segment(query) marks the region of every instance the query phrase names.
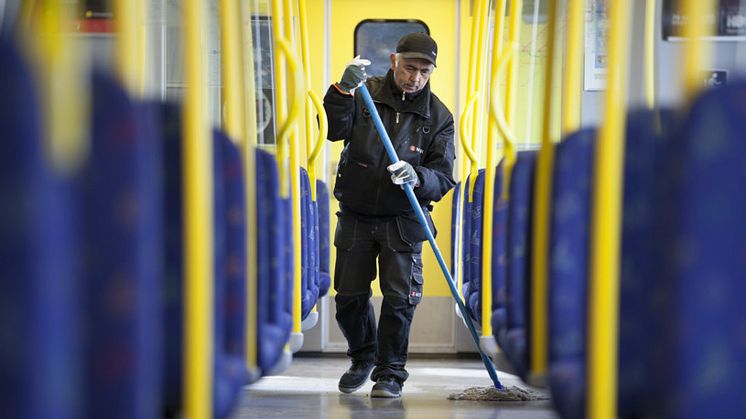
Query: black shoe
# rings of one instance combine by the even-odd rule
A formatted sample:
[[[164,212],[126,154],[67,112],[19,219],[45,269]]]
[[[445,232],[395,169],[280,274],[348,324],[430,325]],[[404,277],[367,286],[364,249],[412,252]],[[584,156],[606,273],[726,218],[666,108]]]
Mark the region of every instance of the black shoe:
[[[380,398],[399,398],[401,395],[401,391],[402,385],[395,379],[391,377],[381,377],[376,383],[373,387],[371,393],[371,397]]]
[[[351,393],[357,390],[365,384],[374,366],[373,361],[363,361],[353,360],[351,366],[342,376],[339,381],[338,387],[341,392],[346,393]]]

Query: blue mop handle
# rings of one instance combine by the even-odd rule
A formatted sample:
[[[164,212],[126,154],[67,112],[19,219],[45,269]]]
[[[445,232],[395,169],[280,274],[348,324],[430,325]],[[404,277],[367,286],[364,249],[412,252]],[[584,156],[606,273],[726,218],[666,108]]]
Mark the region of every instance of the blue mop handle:
[[[480,348],[478,335],[465,306],[460,298],[452,277],[444,259],[430,230],[426,219],[422,209],[415,195],[411,184],[407,183],[402,185],[412,207],[416,214],[419,221],[427,236],[428,240],[437,259],[449,286],[452,296],[456,301],[463,318],[468,328],[483,362],[496,388],[501,389],[505,388],[499,382],[495,368],[490,358],[485,355]],[[383,144],[392,163],[397,163],[399,159],[368,90],[364,82],[359,88],[365,104],[369,111]]]

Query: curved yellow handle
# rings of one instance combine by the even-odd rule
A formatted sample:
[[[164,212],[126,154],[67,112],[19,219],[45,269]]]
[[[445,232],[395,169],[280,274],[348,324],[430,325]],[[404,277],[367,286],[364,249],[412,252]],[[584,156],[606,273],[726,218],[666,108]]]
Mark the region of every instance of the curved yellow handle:
[[[286,58],[289,73],[292,74],[290,86],[292,90],[291,100],[288,114],[278,131],[276,142],[278,145],[287,138],[291,132],[292,127],[297,121],[300,116],[300,109],[303,102],[303,97],[301,89],[299,88],[302,84],[301,73],[299,70],[299,64],[297,58],[293,55],[293,51],[288,41],[284,39],[277,39],[276,45]]]
[[[508,145],[512,146],[517,142],[517,138],[515,134],[508,124],[506,119],[504,107],[496,91],[498,87],[497,83],[493,83],[490,98],[490,110],[491,114],[495,119],[501,134],[503,136],[505,145],[507,150]],[[518,47],[516,43],[511,43],[504,50],[499,60],[496,80],[505,72],[507,65],[513,57],[513,55],[517,53]]]
[[[328,131],[328,121],[321,101],[314,91],[310,90],[309,89],[308,94],[313,104],[319,118],[319,130],[316,143],[308,158],[308,163],[309,167],[313,165],[319,154],[326,139]]]
[[[477,163],[477,158],[467,141],[468,122],[473,111],[474,105],[479,95],[478,91],[467,101],[459,121],[460,137],[460,142],[465,153],[472,164]]]
[[[504,164],[503,168],[504,170],[502,194],[502,198],[507,201],[509,197],[510,176],[516,159],[515,145],[517,142],[517,137],[507,122],[504,107],[496,91],[498,83],[493,83],[490,104],[490,113],[495,120],[504,142]],[[517,55],[519,45],[515,42],[511,42],[503,51],[499,60],[496,80],[505,72],[507,66]]]

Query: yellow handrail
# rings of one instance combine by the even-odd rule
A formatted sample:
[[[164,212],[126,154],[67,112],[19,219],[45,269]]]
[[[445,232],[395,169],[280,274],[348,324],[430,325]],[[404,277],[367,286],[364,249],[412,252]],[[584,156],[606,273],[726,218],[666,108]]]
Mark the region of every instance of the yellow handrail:
[[[120,80],[130,94],[134,94],[139,91],[144,77],[144,73],[141,65],[140,55],[138,27],[138,11],[142,6],[142,0],[137,0],[133,6],[132,0],[118,0],[114,2],[115,9],[114,20],[116,32],[120,35],[117,38],[117,46],[115,55],[117,72]]]
[[[291,137],[292,131],[297,124],[300,116],[300,108],[303,101],[301,86],[302,82],[298,62],[293,54],[292,48],[285,39],[275,39],[276,48],[285,56],[288,69],[292,76],[290,78],[291,96],[293,99],[290,103],[290,107],[287,116],[278,130],[278,134],[276,137],[276,142],[278,147]]]
[[[474,22],[478,25],[477,40],[474,64],[475,68],[471,70],[474,74],[473,87],[473,93],[479,92],[481,88],[484,71],[483,57],[485,53],[487,43],[483,40],[482,34],[486,33],[489,19],[488,0],[477,0],[477,22]],[[482,130],[482,121],[480,109],[480,103],[478,95],[474,107],[478,110],[471,114],[471,150],[477,158],[471,161],[470,169],[469,200],[474,200],[474,191],[479,169],[479,154],[481,154]]]
[[[644,66],[645,88],[645,101],[648,108],[653,109],[656,103],[655,70],[655,49],[656,35],[655,31],[656,13],[656,0],[646,0],[645,19],[645,62]]]
[[[463,110],[459,121],[460,139],[463,149],[469,160],[473,162],[477,160],[477,158],[467,141],[467,131],[470,126],[469,122],[479,95],[478,91],[469,98]],[[465,182],[464,178],[461,182]]]
[[[238,3],[233,0],[221,0],[220,11],[222,54],[222,78],[224,101],[224,131],[235,142],[242,141],[244,137],[242,119],[245,114],[242,105],[246,102],[242,99],[244,90],[242,77],[243,73],[240,43],[239,10]]]
[[[309,173],[315,173],[316,161],[325,143],[328,131],[328,121],[321,101],[314,91],[310,90],[309,89],[308,94],[319,118],[319,130],[316,143],[308,157],[308,167]],[[316,201],[315,174],[312,178],[311,186],[312,190],[312,199]]]
[[[518,81],[519,61],[519,54],[517,53],[511,55],[510,64],[506,79],[505,122],[507,122],[506,127],[514,127],[516,115],[516,101]],[[504,135],[503,180],[502,196],[505,201],[509,201],[510,180],[516,156],[515,145],[515,141],[505,136]],[[514,48],[518,48],[520,44],[520,26],[523,4],[523,0],[510,0],[510,13],[509,18],[510,24],[508,36],[508,43]],[[500,120],[498,117],[498,127],[500,127]]]
[[[592,223],[590,247],[589,306],[588,315],[589,333],[588,350],[589,356],[587,418],[610,419],[616,417],[619,284],[622,185],[624,152],[626,87],[626,66],[629,57],[628,26],[629,2],[616,1],[609,4],[608,83],[605,101],[604,123],[600,126],[594,166],[595,177],[592,193]]]
[[[682,5],[683,15],[687,17],[687,22],[683,27],[683,34],[687,42],[684,52],[684,89],[686,102],[691,104],[697,94],[703,89],[701,73],[702,66],[711,62],[711,51],[703,37],[712,35],[714,29],[713,22],[709,22],[706,18],[714,9],[714,0],[685,0]]]
[[[185,273],[184,306],[184,346],[183,367],[185,379],[183,383],[184,405],[184,416],[188,418],[208,418],[212,416],[213,314],[213,237],[212,232],[213,206],[212,143],[209,138],[209,131],[205,109],[206,102],[204,58],[208,56],[202,47],[202,35],[204,30],[203,3],[198,0],[185,0],[183,11],[183,36],[186,90],[184,100],[183,132],[184,136],[183,167],[184,225],[184,269]]]
[[[62,33],[63,21],[68,18],[58,0],[45,0],[38,2],[23,2],[23,25],[19,25],[23,39],[29,39],[29,52],[34,64],[35,76],[41,87],[44,118],[44,133],[46,153],[53,168],[64,173],[72,173],[83,163],[90,146],[89,130],[90,110],[90,99],[87,74],[82,68],[79,50],[74,43],[68,42]]]
[[[292,50],[284,39],[283,20],[281,19],[283,8],[280,0],[272,0],[272,29],[274,46],[274,66],[273,64],[275,91],[275,119],[278,129],[275,141],[276,147],[276,158],[278,165],[280,192],[280,196],[284,198],[289,197],[291,192],[289,187],[288,172],[285,164],[288,149],[284,140],[294,125],[295,117],[285,114],[288,112],[286,98],[286,65],[290,65],[289,58],[287,64],[281,57],[292,57]]]
[[[497,125],[491,107],[488,115],[487,148],[485,170],[485,182],[483,220],[483,235],[485,239],[482,243],[482,269],[481,276],[482,290],[481,294],[482,302],[482,325],[481,336],[492,338],[492,323],[486,319],[491,319],[492,309],[492,240],[487,239],[491,236],[493,229],[494,190],[496,168],[495,155],[495,148],[497,140]],[[493,33],[492,64],[490,79],[490,105],[491,105],[497,95],[497,84],[505,65],[501,66],[501,60],[505,62],[502,52],[502,42],[505,19],[505,12],[506,0],[498,0],[495,9],[495,27]]]
[[[310,63],[308,39],[307,16],[306,0],[297,0],[298,10],[298,14],[300,30],[301,49],[302,61],[306,86],[310,93],[312,90],[312,81]],[[312,142],[313,124],[312,105],[310,97],[307,95],[305,103],[306,150],[310,154],[313,147]],[[311,174],[309,169],[309,177],[313,176],[312,179],[315,180],[315,173]],[[312,181],[312,189],[316,190],[313,185],[316,181]]]
[[[256,96],[253,49],[253,42],[252,27],[241,24],[242,32],[245,38],[242,67],[246,70],[245,79],[244,136],[242,151],[244,166],[244,181],[247,212],[246,226],[247,242],[247,278],[246,299],[247,303],[246,342],[246,364],[250,377],[256,377],[258,373],[258,354],[257,350],[258,340],[258,255],[257,214],[255,148],[257,141]]]
[[[534,195],[535,207],[532,252],[534,262],[531,283],[531,335],[530,374],[532,382],[543,382],[547,372],[548,360],[548,263],[550,212],[552,189],[552,174],[554,162],[555,147],[551,132],[553,108],[554,68],[557,52],[555,41],[558,13],[556,1],[550,2],[547,44],[547,59],[545,73],[544,107],[541,148],[537,160],[537,171],[534,182]],[[570,0],[568,7],[567,69],[565,75],[565,102],[567,107],[564,122],[565,130],[576,129],[580,122],[580,75],[582,55],[583,10],[584,0]]]
[[[567,19],[567,37],[566,44],[567,52],[565,64],[564,83],[563,91],[564,95],[563,106],[563,124],[562,131],[564,137],[580,129],[581,123],[582,74],[584,50],[583,49],[585,0],[568,0]]]

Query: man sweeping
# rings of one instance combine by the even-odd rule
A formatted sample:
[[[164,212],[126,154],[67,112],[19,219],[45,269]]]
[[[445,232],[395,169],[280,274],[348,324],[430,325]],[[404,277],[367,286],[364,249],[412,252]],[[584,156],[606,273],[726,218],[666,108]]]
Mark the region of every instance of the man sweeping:
[[[348,355],[353,363],[339,380],[339,390],[348,394],[363,386],[369,375],[375,383],[370,397],[400,397],[402,386],[408,376],[405,366],[407,360],[409,332],[415,309],[422,297],[422,242],[428,238],[419,223],[401,186],[406,183],[412,186],[432,231],[435,231],[429,212],[431,202],[440,200],[455,184],[452,174],[455,155],[453,118],[451,113],[430,89],[429,79],[436,66],[437,43],[425,33],[411,33],[401,38],[390,58],[391,67],[385,76],[366,79],[365,66],[371,63],[356,57],[347,65],[340,81],[330,87],[323,101],[329,124],[328,140],[344,140],[334,191],[340,205],[334,242],[337,252],[334,281],[337,322],[348,343]],[[356,90],[364,82],[401,160],[391,166],[367,109]],[[377,273],[376,260],[383,300],[378,326],[371,301],[371,284]]]

